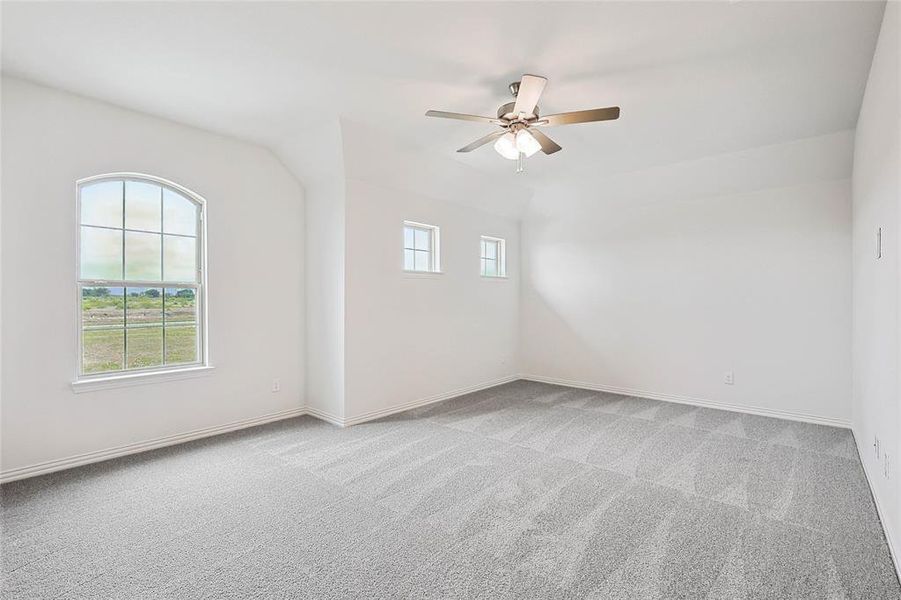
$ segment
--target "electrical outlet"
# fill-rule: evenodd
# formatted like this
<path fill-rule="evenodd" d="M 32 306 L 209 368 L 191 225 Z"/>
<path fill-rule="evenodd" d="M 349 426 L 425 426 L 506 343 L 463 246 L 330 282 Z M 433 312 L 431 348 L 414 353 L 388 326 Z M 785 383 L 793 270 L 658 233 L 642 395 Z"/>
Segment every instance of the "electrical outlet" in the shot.
<path fill-rule="evenodd" d="M 280 379 L 274 379 L 272 383 L 271 392 L 275 393 L 280 391 Z"/>
<path fill-rule="evenodd" d="M 874 445 L 873 443 L 875 458 L 878 460 L 880 457 L 880 442 L 878 437 L 874 435 Z"/>
<path fill-rule="evenodd" d="M 723 380 L 725 384 L 729 385 L 733 385 L 734 383 L 734 372 L 732 371 L 728 371 L 724 373 Z"/>
<path fill-rule="evenodd" d="M 886 479 L 891 479 L 891 458 L 888 453 L 884 453 L 883 468 L 883 474 Z"/>

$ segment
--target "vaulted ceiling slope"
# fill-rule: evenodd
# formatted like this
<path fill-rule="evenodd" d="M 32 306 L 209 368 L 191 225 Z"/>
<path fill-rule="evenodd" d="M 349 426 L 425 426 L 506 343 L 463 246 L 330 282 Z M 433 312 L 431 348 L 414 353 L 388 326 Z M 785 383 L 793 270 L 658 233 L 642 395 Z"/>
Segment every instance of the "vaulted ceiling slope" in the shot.
<path fill-rule="evenodd" d="M 525 213 L 534 192 L 522 178 L 511 182 L 483 172 L 473 167 L 443 158 L 436 153 L 422 152 L 392 137 L 390 132 L 370 124 L 340 119 L 327 119 L 274 147 L 274 151 L 312 193 L 324 192 L 327 196 L 339 199 L 344 197 L 347 181 L 357 180 L 450 202 L 455 202 L 483 211 L 512 218 L 519 218 Z"/>
<path fill-rule="evenodd" d="M 552 131 L 564 152 L 528 159 L 528 177 L 535 182 L 640 169 L 854 128 L 884 6 L 883 2 L 767 2 L 439 3 L 16 3 L 2 3 L 2 63 L 4 72 L 279 149 L 309 142 L 303 136 L 325 118 L 363 124 L 395 139 L 395 145 L 454 160 L 510 181 L 513 167 L 487 147 L 468 155 L 453 150 L 490 131 L 480 124 L 423 118 L 424 110 L 431 108 L 490 115 L 509 98 L 507 84 L 527 72 L 549 77 L 541 108 L 544 113 L 617 105 L 623 108 L 619 121 L 566 127 Z"/>

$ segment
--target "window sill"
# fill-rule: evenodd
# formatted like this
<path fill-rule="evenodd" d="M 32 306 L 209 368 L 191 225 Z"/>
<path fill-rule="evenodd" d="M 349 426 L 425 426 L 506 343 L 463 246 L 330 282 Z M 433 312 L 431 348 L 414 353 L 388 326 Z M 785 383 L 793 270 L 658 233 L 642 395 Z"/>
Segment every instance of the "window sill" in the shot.
<path fill-rule="evenodd" d="M 481 279 L 486 280 L 499 280 L 504 281 L 509 279 L 509 277 L 507 276 L 492 276 L 480 275 Z"/>
<path fill-rule="evenodd" d="M 432 278 L 440 276 L 444 274 L 442 271 L 423 271 L 403 270 L 403 276 L 406 278 Z"/>
<path fill-rule="evenodd" d="M 108 389 L 194 378 L 209 375 L 215 368 L 211 366 L 195 366 L 186 368 L 142 373 L 136 373 L 99 377 L 71 382 L 71 387 L 75 393 L 80 393 Z"/>

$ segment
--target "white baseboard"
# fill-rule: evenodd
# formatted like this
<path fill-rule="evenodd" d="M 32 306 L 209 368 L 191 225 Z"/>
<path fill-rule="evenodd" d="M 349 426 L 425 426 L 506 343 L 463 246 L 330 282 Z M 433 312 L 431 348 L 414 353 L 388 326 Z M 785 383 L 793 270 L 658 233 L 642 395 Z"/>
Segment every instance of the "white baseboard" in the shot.
<path fill-rule="evenodd" d="M 811 423 L 847 428 L 851 427 L 850 421 L 819 416 L 798 412 L 736 405 L 679 395 L 590 383 L 535 375 L 521 374 L 520 379 L 583 389 L 613 393 L 717 409 L 758 415 Z"/>
<path fill-rule="evenodd" d="M 344 427 L 355 425 L 437 402 L 450 399 L 470 393 L 486 389 L 514 381 L 521 378 L 517 375 L 510 375 L 489 381 L 415 400 L 345 418 L 341 417 L 313 408 L 308 408 L 308 414 L 339 426 Z"/>
<path fill-rule="evenodd" d="M 312 407 L 307 407 L 306 410 L 307 414 L 314 417 L 340 427 L 344 427 L 344 420 L 343 418 L 326 411 Z"/>
<path fill-rule="evenodd" d="M 866 452 L 869 448 L 861 448 L 859 441 L 859 436 L 852 426 L 852 433 L 861 464 L 862 464 L 865 475 L 878 515 L 896 572 L 901 579 L 901 563 L 899 563 L 899 556 L 895 547 L 887 525 L 886 517 L 878 496 L 875 491 L 876 489 L 873 484 L 873 479 L 868 462 L 864 457 Z"/>
<path fill-rule="evenodd" d="M 302 407 L 277 412 L 220 425 L 213 426 L 112 448 L 75 455 L 0 472 L 0 483 L 23 479 L 98 462 L 203 438 L 307 414 L 307 409 Z"/>

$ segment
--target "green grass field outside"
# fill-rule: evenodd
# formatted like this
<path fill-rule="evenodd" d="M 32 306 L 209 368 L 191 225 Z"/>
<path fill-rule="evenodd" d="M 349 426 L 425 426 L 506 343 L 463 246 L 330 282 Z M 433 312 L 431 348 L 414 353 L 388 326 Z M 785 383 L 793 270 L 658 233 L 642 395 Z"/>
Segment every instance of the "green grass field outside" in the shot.
<path fill-rule="evenodd" d="M 84 373 L 95 373 L 122 370 L 124 364 L 128 369 L 145 368 L 173 364 L 193 363 L 197 361 L 196 342 L 197 329 L 195 324 L 172 324 L 164 328 L 160 326 L 148 326 L 108 329 L 86 329 L 83 334 L 84 363 L 83 367 Z M 164 336 L 165 334 L 165 362 L 163 358 Z M 125 358 L 127 340 L 127 360 Z"/>
<path fill-rule="evenodd" d="M 126 288 L 124 295 L 113 295 L 111 289 L 97 288 L 85 288 L 82 296 L 83 358 L 83 373 L 96 373 L 197 362 L 196 298 L 183 290 L 155 288 Z"/>

